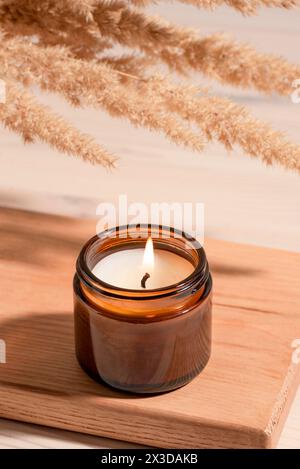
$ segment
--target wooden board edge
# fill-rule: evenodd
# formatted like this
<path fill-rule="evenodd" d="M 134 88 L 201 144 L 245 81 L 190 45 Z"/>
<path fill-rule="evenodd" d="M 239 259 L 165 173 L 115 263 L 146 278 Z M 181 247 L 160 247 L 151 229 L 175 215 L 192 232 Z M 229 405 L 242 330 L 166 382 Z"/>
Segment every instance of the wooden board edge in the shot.
<path fill-rule="evenodd" d="M 134 407 L 126 413 L 113 404 L 108 402 L 97 408 L 97 418 L 95 418 L 95 408 L 81 416 L 80 411 L 80 401 L 69 401 L 67 413 L 65 409 L 65 401 L 66 397 L 50 396 L 36 392 L 34 397 L 30 391 L 14 389 L 10 386 L 1 386 L 0 391 L 0 416 L 7 419 L 97 436 L 105 437 L 128 442 L 161 448 L 205 449 L 209 448 L 214 449 L 226 448 L 233 449 L 263 449 L 272 447 L 272 439 L 263 429 L 206 421 L 202 419 L 178 415 L 170 415 L 166 412 L 145 412 L 137 411 Z M 10 400 L 12 392 L 15 392 L 14 401 Z"/>
<path fill-rule="evenodd" d="M 274 406 L 267 425 L 264 431 L 270 443 L 270 447 L 274 448 L 277 446 L 282 430 L 298 389 L 300 382 L 300 365 L 292 362 L 291 363 L 288 369 L 283 383 Z"/>

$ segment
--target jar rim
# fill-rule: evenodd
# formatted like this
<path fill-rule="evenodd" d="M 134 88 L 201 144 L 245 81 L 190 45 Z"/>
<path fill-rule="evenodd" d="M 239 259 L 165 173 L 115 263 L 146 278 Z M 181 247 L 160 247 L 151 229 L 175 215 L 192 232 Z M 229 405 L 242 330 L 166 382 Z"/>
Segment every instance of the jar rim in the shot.
<path fill-rule="evenodd" d="M 101 294 L 118 298 L 130 299 L 130 295 L 136 300 L 145 300 L 158 299 L 163 297 L 181 293 L 189 289 L 200 288 L 205 284 L 209 276 L 209 268 L 205 252 L 203 246 L 193 237 L 182 231 L 175 228 L 163 225 L 145 224 L 131 224 L 123 225 L 114 227 L 95 235 L 86 242 L 82 248 L 77 259 L 76 266 L 76 270 L 80 280 L 93 290 Z M 166 230 L 170 231 L 170 238 L 153 238 L 154 248 L 163 242 L 170 247 L 174 246 L 170 240 L 175 239 L 179 239 L 171 236 L 171 234 L 177 235 L 185 241 L 193 245 L 192 249 L 196 255 L 197 263 L 194 270 L 190 275 L 176 283 L 159 288 L 142 290 L 138 289 L 123 288 L 103 281 L 98 277 L 94 275 L 87 261 L 87 257 L 92 247 L 98 242 L 100 243 L 111 237 L 112 233 L 116 239 L 121 231 L 127 231 L 138 228 L 140 229 L 155 230 L 161 231 Z M 132 238 L 132 244 L 136 243 L 137 239 L 141 240 L 141 237 Z M 128 247 L 128 242 L 124 248 Z"/>

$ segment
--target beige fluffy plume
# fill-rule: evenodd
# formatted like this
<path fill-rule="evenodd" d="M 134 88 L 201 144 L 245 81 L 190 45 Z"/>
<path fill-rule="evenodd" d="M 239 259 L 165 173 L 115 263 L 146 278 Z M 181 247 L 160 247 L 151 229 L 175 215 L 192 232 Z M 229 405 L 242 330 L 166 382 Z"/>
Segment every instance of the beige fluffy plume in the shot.
<path fill-rule="evenodd" d="M 280 132 L 273 131 L 270 126 L 257 120 L 244 109 L 228 100 L 215 97 L 183 82 L 175 85 L 172 79 L 162 77 L 156 74 L 162 64 L 168 66 L 171 74 L 179 73 L 185 76 L 197 72 L 221 82 L 244 88 L 254 88 L 265 93 L 276 92 L 283 95 L 291 94 L 293 81 L 300 77 L 300 67 L 276 56 L 260 53 L 250 46 L 219 34 L 204 36 L 200 32 L 169 23 L 162 18 L 149 16 L 144 7 L 153 0 L 0 0 L 0 23 L 1 31 L 0 66 L 2 77 L 8 84 L 8 100 L 1 107 L 1 119 L 5 126 L 23 135 L 26 140 L 40 139 L 62 151 L 79 156 L 85 160 L 111 166 L 115 159 L 101 147 L 40 104 L 19 86 L 37 85 L 43 90 L 57 93 L 73 105 L 100 108 L 114 116 L 128 119 L 132 124 L 162 133 L 171 141 L 197 151 L 202 150 L 208 140 L 217 140 L 228 149 L 238 145 L 249 155 L 258 157 L 267 164 L 275 163 L 296 171 L 300 170 L 300 147 L 289 142 Z M 298 0 L 181 0 L 201 8 L 213 8 L 225 4 L 245 14 L 255 13 L 260 6 L 291 8 L 300 4 Z M 115 45 L 127 47 L 126 53 L 119 55 L 115 53 Z M 26 116 L 22 118 L 16 113 L 26 108 Z"/>
<path fill-rule="evenodd" d="M 226 5 L 231 7 L 236 10 L 246 15 L 251 15 L 256 13 L 262 7 L 272 8 L 275 7 L 279 8 L 290 9 L 298 5 L 299 5 L 299 0 L 232 0 L 178 0 L 182 3 L 193 5 L 197 7 L 206 9 L 213 10 L 217 8 L 222 5 Z M 160 3 L 159 0 L 131 0 L 131 3 L 137 6 L 146 6 L 152 4 Z"/>
<path fill-rule="evenodd" d="M 96 164 L 100 164 L 106 167 L 113 167 L 115 162 L 115 157 L 109 153 L 95 142 L 89 136 L 82 133 L 76 129 L 52 112 L 46 107 L 39 104 L 32 95 L 12 82 L 6 81 L 6 103 L 0 103 L 0 120 L 5 127 L 12 131 L 19 133 L 23 138 L 26 143 L 39 140 L 48 144 L 61 152 L 77 156 L 84 160 Z"/>

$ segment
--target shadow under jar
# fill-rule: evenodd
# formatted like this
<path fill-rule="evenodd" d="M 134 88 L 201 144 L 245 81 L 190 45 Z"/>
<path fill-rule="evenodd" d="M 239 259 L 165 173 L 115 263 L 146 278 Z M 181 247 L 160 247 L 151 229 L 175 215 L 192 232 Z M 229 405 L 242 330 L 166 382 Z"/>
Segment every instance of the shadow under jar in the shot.
<path fill-rule="evenodd" d="M 186 384 L 202 371 L 210 357 L 211 345 L 212 281 L 204 250 L 199 243 L 187 235 L 166 227 L 142 225 L 129 225 L 104 232 L 91 238 L 83 247 L 77 261 L 74 288 L 75 341 L 77 358 L 81 366 L 91 377 L 119 389 L 136 393 L 157 393 L 173 390 Z M 104 257 L 121 250 L 144 248 L 150 229 L 155 253 L 159 250 L 166 250 L 184 258 L 192 264 L 193 268 L 191 275 L 177 283 L 163 288 L 132 290 L 107 284 L 92 273 L 93 268 Z"/>

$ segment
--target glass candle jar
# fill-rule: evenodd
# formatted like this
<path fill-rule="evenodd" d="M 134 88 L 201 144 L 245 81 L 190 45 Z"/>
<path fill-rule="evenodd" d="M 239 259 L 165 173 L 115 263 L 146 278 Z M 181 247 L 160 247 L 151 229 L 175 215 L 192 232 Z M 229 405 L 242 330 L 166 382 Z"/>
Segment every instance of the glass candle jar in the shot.
<path fill-rule="evenodd" d="M 77 261 L 74 285 L 75 343 L 77 357 L 81 366 L 91 377 L 119 389 L 136 393 L 155 393 L 168 391 L 185 385 L 203 370 L 210 357 L 211 343 L 212 281 L 204 249 L 192 238 L 173 229 L 159 226 L 138 225 L 129 225 L 104 232 L 91 238 L 83 247 Z M 175 284 L 163 288 L 133 290 L 110 285 L 94 275 L 92 271 L 96 264 L 106 256 L 121 250 L 144 248 L 151 229 L 154 251 L 165 250 L 181 256 L 192 264 L 193 268 L 192 274 Z"/>

